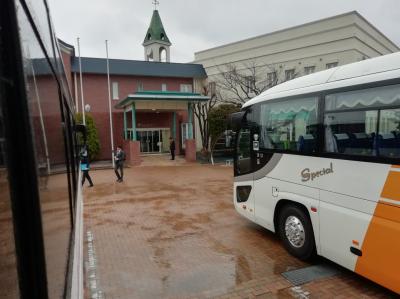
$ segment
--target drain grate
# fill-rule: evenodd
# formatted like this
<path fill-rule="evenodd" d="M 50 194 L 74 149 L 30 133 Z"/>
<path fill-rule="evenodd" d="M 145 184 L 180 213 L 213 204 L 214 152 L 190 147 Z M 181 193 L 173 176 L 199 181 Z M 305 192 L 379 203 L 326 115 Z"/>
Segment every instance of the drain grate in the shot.
<path fill-rule="evenodd" d="M 319 279 L 334 276 L 341 273 L 338 269 L 332 266 L 328 265 L 317 265 L 295 270 L 289 271 L 282 273 L 283 276 L 294 285 L 299 285 L 303 284 Z"/>

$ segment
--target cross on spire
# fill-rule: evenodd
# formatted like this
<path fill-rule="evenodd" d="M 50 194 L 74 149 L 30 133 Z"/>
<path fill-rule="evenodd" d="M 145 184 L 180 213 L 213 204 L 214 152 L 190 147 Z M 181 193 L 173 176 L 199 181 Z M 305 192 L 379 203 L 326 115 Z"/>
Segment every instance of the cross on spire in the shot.
<path fill-rule="evenodd" d="M 152 2 L 154 6 L 154 10 L 157 10 L 157 6 L 159 5 L 159 1 L 157 0 L 153 0 L 153 2 Z"/>

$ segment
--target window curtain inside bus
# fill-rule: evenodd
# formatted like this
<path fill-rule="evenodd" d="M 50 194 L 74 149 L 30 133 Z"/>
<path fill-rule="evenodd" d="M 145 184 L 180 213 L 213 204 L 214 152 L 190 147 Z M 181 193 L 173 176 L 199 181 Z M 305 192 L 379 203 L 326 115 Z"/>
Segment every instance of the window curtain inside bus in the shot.
<path fill-rule="evenodd" d="M 317 117 L 316 113 L 317 109 L 317 98 L 305 98 L 303 99 L 297 99 L 289 101 L 262 104 L 260 110 L 260 145 L 262 148 L 273 149 L 277 148 L 280 149 L 294 150 L 298 149 L 298 140 L 313 133 L 309 130 L 309 126 L 317 123 Z"/>
<path fill-rule="evenodd" d="M 373 156 L 382 156 L 396 158 L 400 157 L 400 108 L 400 85 L 391 85 L 380 87 L 339 93 L 326 96 L 326 110 L 324 122 L 325 128 L 325 151 L 352 155 Z"/>
<path fill-rule="evenodd" d="M 337 110 L 356 109 L 365 108 L 400 105 L 400 85 L 393 85 L 389 86 L 367 89 L 335 94 L 329 95 L 326 96 L 326 111 Z"/>

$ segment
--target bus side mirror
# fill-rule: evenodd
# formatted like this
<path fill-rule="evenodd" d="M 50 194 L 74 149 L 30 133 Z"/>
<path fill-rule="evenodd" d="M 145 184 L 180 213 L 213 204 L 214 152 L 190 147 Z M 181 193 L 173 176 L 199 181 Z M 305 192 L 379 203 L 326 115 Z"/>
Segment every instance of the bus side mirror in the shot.
<path fill-rule="evenodd" d="M 243 122 L 244 114 L 245 116 L 246 111 L 242 111 L 234 113 L 228 116 L 228 124 L 230 128 L 234 131 L 238 131 L 241 127 Z"/>

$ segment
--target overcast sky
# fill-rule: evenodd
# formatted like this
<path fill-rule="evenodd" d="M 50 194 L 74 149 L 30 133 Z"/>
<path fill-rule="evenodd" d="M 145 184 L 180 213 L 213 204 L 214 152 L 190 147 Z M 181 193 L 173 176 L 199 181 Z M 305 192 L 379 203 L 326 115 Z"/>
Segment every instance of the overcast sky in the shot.
<path fill-rule="evenodd" d="M 171 62 L 188 62 L 193 61 L 195 52 L 247 38 L 294 26 L 343 13 L 356 10 L 390 39 L 400 46 L 400 0 L 394 0 L 212 0 L 161 0 L 158 7 L 165 30 L 172 44 L 171 51 Z M 59 38 L 76 46 L 76 38 L 80 36 L 81 48 L 81 55 L 88 57 L 105 57 L 105 40 L 109 39 L 109 46 L 110 58 L 144 60 L 144 52 L 142 44 L 149 25 L 154 7 L 151 0 L 48 0 L 56 32 Z"/>

